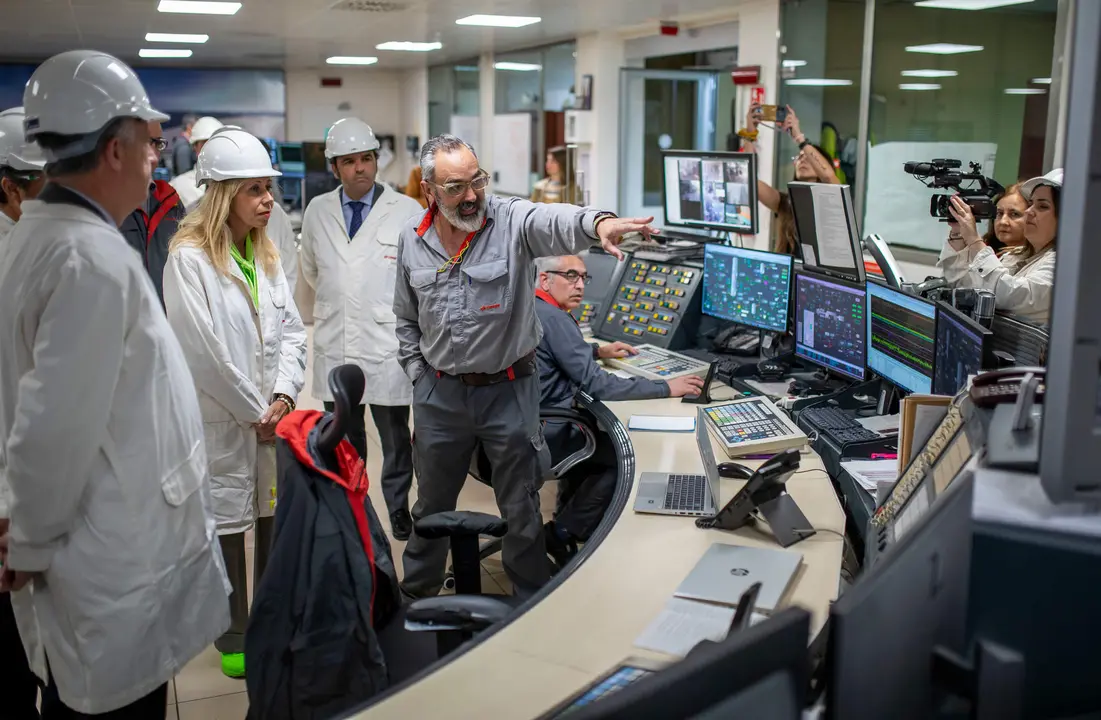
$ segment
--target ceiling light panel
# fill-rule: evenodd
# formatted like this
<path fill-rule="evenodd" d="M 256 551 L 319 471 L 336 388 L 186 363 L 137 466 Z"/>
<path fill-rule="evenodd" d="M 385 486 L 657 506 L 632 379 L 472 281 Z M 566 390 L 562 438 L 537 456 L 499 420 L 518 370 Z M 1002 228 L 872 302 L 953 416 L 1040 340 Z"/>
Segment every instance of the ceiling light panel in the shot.
<path fill-rule="evenodd" d="M 902 70 L 901 76 L 908 77 L 936 78 L 953 77 L 958 76 L 958 71 L 952 70 L 926 69 L 917 69 L 913 70 Z"/>
<path fill-rule="evenodd" d="M 186 43 L 200 44 L 205 43 L 209 40 L 209 35 L 203 34 L 184 34 L 162 33 L 151 33 L 146 34 L 145 38 L 146 42 Z"/>
<path fill-rule="evenodd" d="M 457 25 L 488 27 L 507 28 L 518 28 L 542 22 L 540 17 L 526 16 L 513 16 L 480 14 L 476 14 L 456 20 Z"/>
<path fill-rule="evenodd" d="M 1041 95 L 1046 94 L 1046 90 L 1038 88 L 1008 88 L 1003 91 L 1008 95 Z"/>
<path fill-rule="evenodd" d="M 793 68 L 802 67 L 807 65 L 807 61 L 803 60 L 796 60 L 782 60 L 782 66 L 786 68 Z"/>
<path fill-rule="evenodd" d="M 341 65 L 362 66 L 371 65 L 377 63 L 378 58 L 373 56 L 333 56 L 326 59 L 327 64 L 334 65 Z"/>
<path fill-rule="evenodd" d="M 1048 85 L 1052 84 L 1052 78 L 1047 77 L 1045 78 L 1034 78 L 1030 80 L 1030 83 L 1035 84 L 1039 84 Z"/>
<path fill-rule="evenodd" d="M 941 85 L 936 83 L 903 83 L 899 85 L 899 90 L 910 91 L 933 91 L 941 89 Z"/>
<path fill-rule="evenodd" d="M 443 44 L 437 42 L 390 41 L 377 45 L 375 49 L 387 51 L 424 52 L 428 52 L 441 49 Z"/>
<path fill-rule="evenodd" d="M 495 70 L 528 72 L 541 70 L 543 66 L 536 64 L 501 61 L 494 64 Z"/>
<path fill-rule="evenodd" d="M 975 52 L 979 52 L 983 50 L 984 46 L 947 43 L 934 43 L 930 44 L 909 46 L 905 48 L 907 52 L 928 54 L 947 55 L 959 54 Z"/>
<path fill-rule="evenodd" d="M 160 0 L 158 11 L 164 13 L 198 14 L 211 15 L 235 15 L 243 5 L 239 2 L 226 2 L 191 0 Z"/>
<path fill-rule="evenodd" d="M 845 79 L 815 78 L 801 78 L 797 79 L 791 79 L 786 81 L 786 85 L 795 86 L 824 87 L 836 87 L 849 86 L 853 85 L 853 81 Z"/>
<path fill-rule="evenodd" d="M 190 49 L 160 48 L 144 48 L 138 51 L 141 58 L 160 59 L 174 58 L 178 59 L 183 58 L 190 58 L 194 52 Z"/>
<path fill-rule="evenodd" d="M 1035 0 L 919 0 L 914 6 L 928 8 L 977 11 L 1030 3 Z"/>

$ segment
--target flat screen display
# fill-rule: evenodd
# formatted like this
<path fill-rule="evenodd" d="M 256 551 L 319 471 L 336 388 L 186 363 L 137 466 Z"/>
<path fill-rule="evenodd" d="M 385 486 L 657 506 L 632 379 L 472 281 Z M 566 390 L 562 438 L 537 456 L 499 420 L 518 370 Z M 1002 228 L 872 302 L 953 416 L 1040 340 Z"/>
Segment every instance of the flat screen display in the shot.
<path fill-rule="evenodd" d="M 705 248 L 702 311 L 710 316 L 760 329 L 781 332 L 786 331 L 788 323 L 791 278 L 793 261 L 792 256 L 709 243 Z"/>
<path fill-rule="evenodd" d="M 665 224 L 755 235 L 758 227 L 756 189 L 756 155 L 752 153 L 734 153 L 671 151 L 663 155 Z"/>

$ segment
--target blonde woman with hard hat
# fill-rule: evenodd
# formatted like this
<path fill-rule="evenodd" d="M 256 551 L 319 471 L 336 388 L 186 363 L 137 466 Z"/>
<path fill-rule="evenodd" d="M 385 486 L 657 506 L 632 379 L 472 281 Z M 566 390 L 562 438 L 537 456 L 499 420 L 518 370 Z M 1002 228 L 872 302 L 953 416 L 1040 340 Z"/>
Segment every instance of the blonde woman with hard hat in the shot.
<path fill-rule="evenodd" d="M 45 184 L 45 159 L 36 145 L 25 141 L 23 128 L 24 112 L 21 106 L 0 112 L 0 241 L 10 233 L 21 216 L 22 203 L 26 200 L 35 198 Z"/>
<path fill-rule="evenodd" d="M 23 127 L 24 114 L 22 106 L 0 112 L 0 246 L 15 227 L 22 214 L 22 201 L 35 198 L 45 183 L 44 169 L 45 159 L 36 145 L 25 142 Z M 29 666 L 16 624 L 10 593 L 0 593 L 0 667 L 5 668 L 5 689 L 2 702 L 12 717 L 35 717 L 37 713 L 38 684 Z M 4 442 L 0 437 L 0 536 L 8 531 L 10 500 L 4 475 Z"/>
<path fill-rule="evenodd" d="M 267 232 L 278 250 L 292 297 L 296 290 L 299 265 L 296 239 L 291 220 L 277 201 L 273 206 Z M 171 184 L 180 197 L 180 201 L 188 212 L 195 209 L 206 190 L 206 186 L 198 183 L 196 178 L 197 166 L 196 167 L 172 179 Z M 198 154 L 212 136 L 223 129 L 231 129 L 242 130 L 237 126 L 227 126 L 214 117 L 204 116 L 195 123 L 191 131 L 191 142 Z"/>
<path fill-rule="evenodd" d="M 399 232 L 410 218 L 423 212 L 418 202 L 377 181 L 377 155 L 380 145 L 371 127 L 357 117 L 336 121 L 327 134 L 325 154 L 341 187 L 312 199 L 303 216 L 301 251 L 303 277 L 317 292 L 314 308 L 313 390 L 331 410 L 332 399 L 327 380 L 332 369 L 343 364 L 355 364 L 363 370 L 367 380 L 363 403 L 369 406 L 381 440 L 383 455 L 382 487 L 395 539 L 406 540 L 413 526 L 407 503 L 413 476 L 412 447 L 409 425 L 412 385 L 398 363 L 393 300 Z M 358 409 L 348 436 L 359 453 L 367 459 L 364 407 Z"/>
<path fill-rule="evenodd" d="M 11 589 L 14 609 L 31 667 L 45 683 L 41 712 L 44 718 L 117 713 L 116 717 L 163 717 L 169 680 L 229 626 L 228 589 L 210 511 L 202 417 L 187 363 L 140 261 L 116 227 L 147 196 L 154 154 L 148 124 L 168 119 L 152 108 L 138 76 L 122 61 L 100 52 L 81 50 L 55 55 L 37 68 L 24 89 L 25 135 L 42 149 L 50 182 L 24 213 L 0 251 L 0 431 L 7 458 L 6 477 L 11 489 L 10 530 L 0 540 L 3 568 L 0 593 Z"/>
<path fill-rule="evenodd" d="M 256 584 L 264 572 L 270 548 L 276 500 L 275 427 L 293 409 L 303 385 L 306 362 L 306 333 L 281 266 L 277 250 L 266 231 L 274 203 L 271 180 L 278 176 L 261 141 L 242 130 L 222 129 L 205 144 L 196 164 L 197 181 L 209 185 L 197 209 L 186 217 L 171 244 L 164 282 L 166 313 L 187 355 L 202 409 L 216 523 L 233 593 L 230 599 L 232 626 L 215 644 L 222 655 L 222 671 L 233 678 L 245 675 L 244 638 L 249 610 L 246 586 L 245 531 L 256 526 L 254 574 Z"/>

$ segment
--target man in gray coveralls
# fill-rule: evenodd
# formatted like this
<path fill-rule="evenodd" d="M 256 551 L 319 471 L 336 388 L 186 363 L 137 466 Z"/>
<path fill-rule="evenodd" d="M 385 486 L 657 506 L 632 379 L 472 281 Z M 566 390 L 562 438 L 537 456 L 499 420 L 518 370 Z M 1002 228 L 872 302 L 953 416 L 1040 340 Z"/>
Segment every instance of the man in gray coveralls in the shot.
<path fill-rule="evenodd" d="M 430 139 L 421 150 L 422 188 L 430 204 L 427 212 L 404 227 L 399 241 L 394 300 L 400 364 L 414 383 L 414 447 L 419 496 L 412 512 L 414 519 L 455 509 L 477 441 L 482 445 L 491 464 L 496 500 L 509 529 L 503 545 L 503 563 L 518 596 L 532 594 L 550 578 L 538 492 L 550 464 L 539 420 L 539 384 L 534 353 L 543 333 L 534 311 L 535 258 L 576 254 L 599 242 L 612 256 L 623 257 L 616 246 L 629 231 L 650 235 L 652 218 L 621 219 L 612 214 L 564 204 L 535 204 L 520 198 L 485 195 L 489 179 L 470 146 L 452 135 Z M 415 598 L 436 595 L 442 587 L 447 553 L 447 540 L 425 540 L 414 531 L 404 552 L 404 591 Z"/>

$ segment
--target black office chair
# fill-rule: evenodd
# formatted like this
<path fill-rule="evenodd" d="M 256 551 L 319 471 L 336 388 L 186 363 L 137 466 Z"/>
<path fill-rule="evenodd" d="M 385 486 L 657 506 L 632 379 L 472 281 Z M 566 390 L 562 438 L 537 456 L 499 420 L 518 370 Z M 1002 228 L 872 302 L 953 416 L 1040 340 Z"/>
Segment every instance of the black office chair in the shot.
<path fill-rule="evenodd" d="M 499 538 L 507 532 L 507 524 L 501 518 L 477 512 L 453 511 L 428 516 L 416 522 L 416 532 L 427 539 L 450 538 L 456 595 L 422 599 L 397 609 L 385 628 L 376 628 L 391 673 L 391 682 L 400 682 L 458 647 L 479 632 L 506 618 L 514 608 L 510 598 L 485 596 L 481 594 L 481 576 L 478 539 L 481 535 Z M 334 399 L 334 410 L 320 421 L 317 448 L 326 465 L 335 467 L 335 451 L 350 424 L 349 420 L 360 404 L 365 386 L 365 379 L 361 370 L 352 364 L 336 367 L 330 374 L 328 383 Z M 434 646 L 425 645 L 425 632 L 437 634 Z"/>

